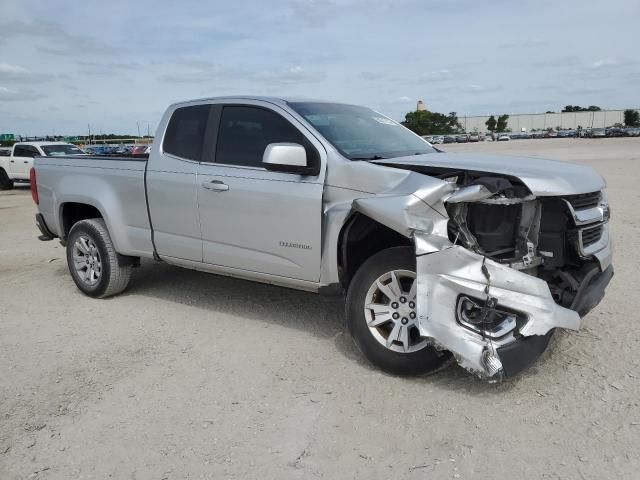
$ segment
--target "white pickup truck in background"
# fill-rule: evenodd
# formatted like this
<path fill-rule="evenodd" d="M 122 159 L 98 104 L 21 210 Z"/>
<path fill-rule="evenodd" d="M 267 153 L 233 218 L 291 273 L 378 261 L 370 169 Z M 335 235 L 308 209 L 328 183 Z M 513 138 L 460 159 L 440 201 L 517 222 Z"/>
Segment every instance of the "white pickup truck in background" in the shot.
<path fill-rule="evenodd" d="M 82 150 L 75 145 L 62 142 L 55 142 L 39 141 L 37 142 L 22 142 L 14 144 L 12 148 L 9 156 L 0 156 L 0 190 L 5 190 L 13 188 L 14 181 L 19 181 L 28 182 L 30 169 L 33 165 L 33 158 L 39 156 L 49 156 L 72 155 L 85 154 Z"/>

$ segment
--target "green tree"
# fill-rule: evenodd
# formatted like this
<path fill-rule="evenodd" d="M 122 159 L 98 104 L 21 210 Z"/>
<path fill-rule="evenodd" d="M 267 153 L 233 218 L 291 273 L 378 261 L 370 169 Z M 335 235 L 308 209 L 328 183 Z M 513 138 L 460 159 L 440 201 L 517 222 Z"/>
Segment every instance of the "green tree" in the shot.
<path fill-rule="evenodd" d="M 500 115 L 497 120 L 496 129 L 498 133 L 506 131 L 509 117 L 509 115 L 505 114 L 504 115 Z"/>
<path fill-rule="evenodd" d="M 636 110 L 629 109 L 624 111 L 624 122 L 627 127 L 640 127 L 640 113 Z"/>
<path fill-rule="evenodd" d="M 431 112 L 427 110 L 410 112 L 405 115 L 405 119 L 402 123 L 403 125 L 419 135 L 448 134 L 457 133 L 461 128 L 457 118 L 456 112 L 451 112 L 447 115 L 435 112 Z"/>
<path fill-rule="evenodd" d="M 586 108 L 580 106 L 566 105 L 562 111 L 563 112 L 571 112 L 592 111 L 599 111 L 602 109 L 598 106 L 593 105 Z"/>
<path fill-rule="evenodd" d="M 485 124 L 490 132 L 495 132 L 496 128 L 497 122 L 494 116 L 495 115 L 491 115 L 487 121 L 486 120 Z"/>

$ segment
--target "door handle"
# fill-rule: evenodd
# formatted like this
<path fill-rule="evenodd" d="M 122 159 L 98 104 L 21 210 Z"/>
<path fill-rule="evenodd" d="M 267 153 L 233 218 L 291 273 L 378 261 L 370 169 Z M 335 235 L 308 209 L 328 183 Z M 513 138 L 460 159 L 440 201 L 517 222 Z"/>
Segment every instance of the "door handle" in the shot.
<path fill-rule="evenodd" d="M 227 191 L 229 190 L 229 186 L 221 181 L 219 180 L 213 180 L 215 181 L 208 182 L 204 182 L 202 185 L 204 188 L 209 190 L 223 192 L 223 191 Z"/>
<path fill-rule="evenodd" d="M 14 160 L 10 160 L 10 163 L 15 163 L 15 161 Z"/>
<path fill-rule="evenodd" d="M 29 161 L 24 161 L 25 164 L 29 163 L 27 162 Z"/>

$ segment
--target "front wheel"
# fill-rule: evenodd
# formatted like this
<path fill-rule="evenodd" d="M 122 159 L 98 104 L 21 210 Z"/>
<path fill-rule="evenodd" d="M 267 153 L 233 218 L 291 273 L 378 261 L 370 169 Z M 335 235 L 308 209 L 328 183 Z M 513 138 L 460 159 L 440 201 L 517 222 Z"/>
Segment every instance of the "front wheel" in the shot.
<path fill-rule="evenodd" d="M 398 375 L 414 375 L 430 373 L 440 369 L 450 357 L 449 352 L 440 352 L 433 348 L 426 339 L 420 337 L 418 327 L 416 294 L 417 288 L 415 253 L 411 247 L 396 247 L 381 251 L 370 258 L 361 266 L 352 280 L 348 290 L 346 308 L 348 328 L 356 344 L 369 361 L 383 370 Z"/>
<path fill-rule="evenodd" d="M 126 288 L 130 280 L 132 265 L 128 258 L 120 255 L 116 252 L 105 224 L 101 218 L 78 221 L 71 229 L 67 241 L 67 261 L 70 273 L 77 287 L 88 296 L 96 298 L 103 298 L 118 294 Z"/>

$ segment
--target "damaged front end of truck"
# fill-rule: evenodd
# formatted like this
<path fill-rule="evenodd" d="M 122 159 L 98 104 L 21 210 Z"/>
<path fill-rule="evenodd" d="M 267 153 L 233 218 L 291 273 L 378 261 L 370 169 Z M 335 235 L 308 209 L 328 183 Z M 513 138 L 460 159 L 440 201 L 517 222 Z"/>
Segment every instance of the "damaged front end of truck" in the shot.
<path fill-rule="evenodd" d="M 603 188 L 585 193 L 558 195 L 532 188 L 516 176 L 450 169 L 428 169 L 413 165 L 401 168 L 429 175 L 418 175 L 426 182 L 410 194 L 385 194 L 354 200 L 353 209 L 412 239 L 416 251 L 418 328 L 421 336 L 428 339 L 437 349 L 450 351 L 461 366 L 483 378 L 495 381 L 514 376 L 534 363 L 547 346 L 555 328 L 577 330 L 583 316 L 599 303 L 613 274 L 609 233 L 609 205 Z"/>

